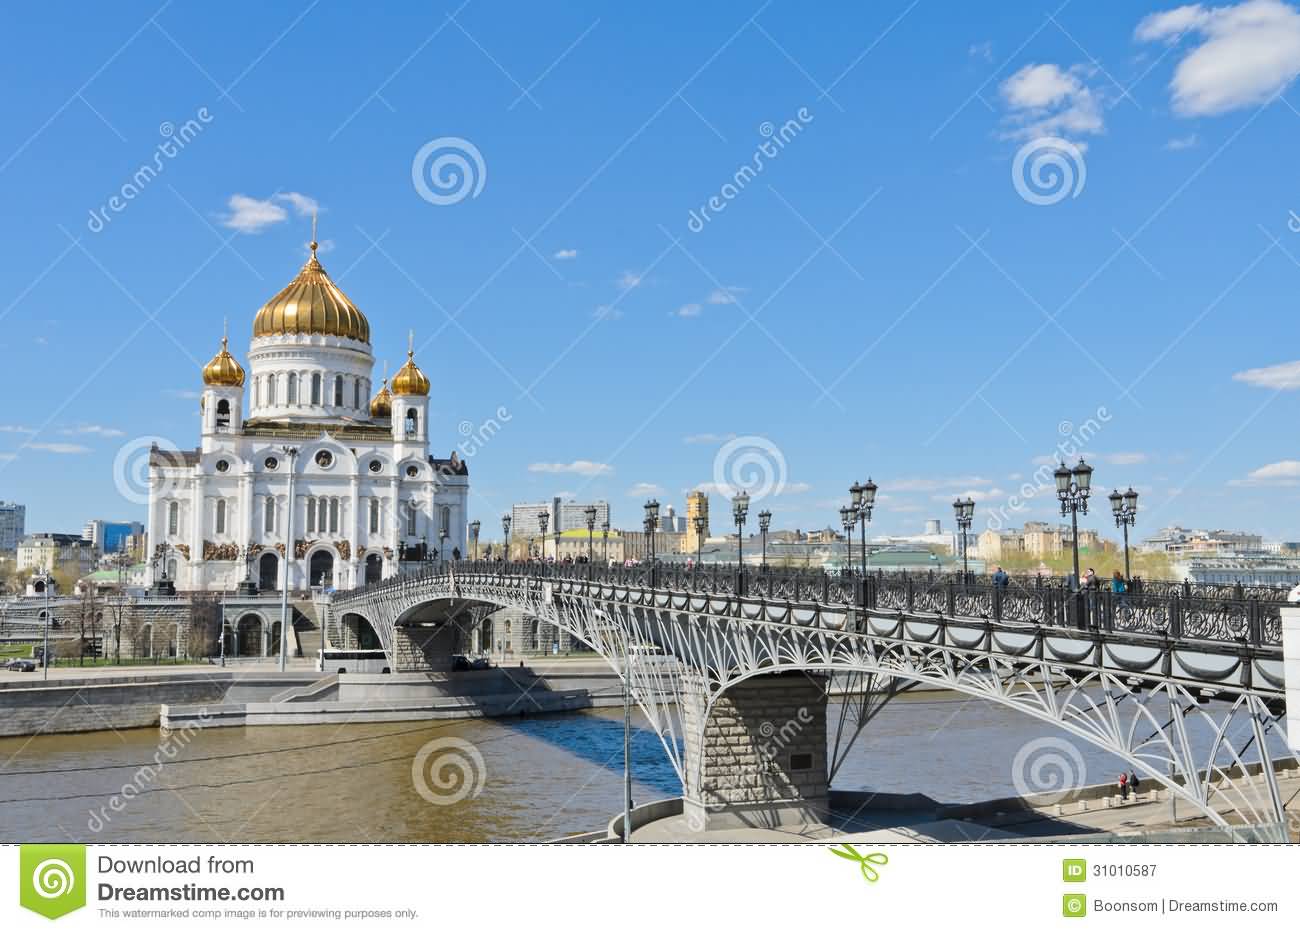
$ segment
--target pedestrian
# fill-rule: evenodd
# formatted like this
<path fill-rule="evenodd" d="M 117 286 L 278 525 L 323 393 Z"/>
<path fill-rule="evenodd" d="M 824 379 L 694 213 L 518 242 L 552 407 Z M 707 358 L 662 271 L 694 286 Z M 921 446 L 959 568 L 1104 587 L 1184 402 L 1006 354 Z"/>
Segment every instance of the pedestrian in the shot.
<path fill-rule="evenodd" d="M 1090 567 L 1086 572 L 1084 578 L 1084 583 L 1085 587 L 1091 590 L 1095 590 L 1099 588 L 1099 580 L 1094 569 Z"/>
<path fill-rule="evenodd" d="M 1118 783 L 1121 799 L 1127 802 L 1129 791 L 1128 780 L 1128 776 L 1126 772 L 1121 772 Z"/>
<path fill-rule="evenodd" d="M 992 581 L 995 587 L 1000 590 L 1005 590 L 1009 584 L 1009 576 L 1001 566 L 996 567 L 996 571 L 992 578 Z"/>
<path fill-rule="evenodd" d="M 1128 783 L 1129 787 L 1136 798 L 1138 792 L 1140 787 L 1140 781 L 1135 771 L 1130 771 Z"/>

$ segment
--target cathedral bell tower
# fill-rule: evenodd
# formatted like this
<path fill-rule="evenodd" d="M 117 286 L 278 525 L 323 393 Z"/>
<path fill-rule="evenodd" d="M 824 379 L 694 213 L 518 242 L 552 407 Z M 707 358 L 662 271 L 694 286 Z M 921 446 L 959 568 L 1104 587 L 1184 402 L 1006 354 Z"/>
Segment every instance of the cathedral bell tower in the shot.
<path fill-rule="evenodd" d="M 204 452 L 210 450 L 221 435 L 239 432 L 242 421 L 243 388 L 245 379 L 245 371 L 228 350 L 228 338 L 223 336 L 220 350 L 204 368 L 202 372 L 204 387 L 201 397 L 202 439 Z"/>

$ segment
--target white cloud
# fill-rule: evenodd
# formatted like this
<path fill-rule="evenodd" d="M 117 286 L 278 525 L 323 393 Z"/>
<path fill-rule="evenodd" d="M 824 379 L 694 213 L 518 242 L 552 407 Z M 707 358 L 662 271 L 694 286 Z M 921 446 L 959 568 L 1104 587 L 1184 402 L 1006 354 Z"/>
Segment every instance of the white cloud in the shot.
<path fill-rule="evenodd" d="M 1233 480 L 1230 485 L 1295 485 L 1300 484 L 1300 460 L 1284 460 L 1274 463 L 1268 464 L 1250 472 L 1245 480 Z"/>
<path fill-rule="evenodd" d="M 552 254 L 552 258 L 556 260 L 572 260 L 577 258 L 579 252 L 575 249 L 560 249 Z"/>
<path fill-rule="evenodd" d="M 72 428 L 65 428 L 60 430 L 60 433 L 66 435 L 95 435 L 108 438 L 125 436 L 125 432 L 121 430 L 100 425 L 94 424 L 82 424 Z"/>
<path fill-rule="evenodd" d="M 1181 151 L 1197 147 L 1200 141 L 1198 135 L 1194 133 L 1187 136 L 1174 138 L 1167 141 L 1164 146 L 1165 149 L 1171 151 Z"/>
<path fill-rule="evenodd" d="M 687 444 L 711 444 L 724 443 L 734 439 L 738 436 L 733 433 L 722 434 L 710 433 L 702 433 L 685 436 L 682 441 Z"/>
<path fill-rule="evenodd" d="M 990 486 L 990 480 L 976 476 L 966 476 L 946 479 L 910 478 L 892 481 L 888 483 L 889 490 L 893 492 L 931 492 L 942 489 L 963 486 Z"/>
<path fill-rule="evenodd" d="M 616 285 L 623 290 L 630 290 L 641 285 L 643 281 L 642 275 L 629 271 L 622 274 L 616 281 Z"/>
<path fill-rule="evenodd" d="M 576 460 L 567 464 L 559 463 L 534 463 L 528 466 L 529 472 L 544 473 L 572 473 L 585 476 L 595 476 L 609 474 L 614 472 L 613 467 L 607 464 L 584 460 Z"/>
<path fill-rule="evenodd" d="M 288 219 L 289 213 L 281 204 L 287 204 L 298 216 L 309 216 L 318 209 L 318 204 L 314 199 L 296 192 L 285 192 L 263 200 L 236 193 L 228 199 L 229 213 L 221 218 L 222 225 L 246 234 L 259 233 L 268 227 Z"/>
<path fill-rule="evenodd" d="M 195 390 L 181 389 L 167 389 L 163 394 L 176 398 L 183 399 L 196 400 L 201 398 L 201 393 Z"/>
<path fill-rule="evenodd" d="M 994 487 L 986 489 L 971 489 L 945 494 L 936 494 L 931 497 L 932 501 L 949 503 L 958 498 L 967 498 L 974 499 L 977 503 L 981 500 L 1000 497 L 1006 494 L 1002 489 Z"/>
<path fill-rule="evenodd" d="M 319 204 L 315 199 L 297 192 L 286 192 L 275 196 L 277 200 L 288 203 L 298 216 L 311 216 L 319 211 Z"/>
<path fill-rule="evenodd" d="M 727 286 L 729 287 L 714 290 L 710 293 L 707 299 L 707 303 L 714 305 L 724 305 L 737 303 L 737 295 L 746 290 L 735 286 Z"/>
<path fill-rule="evenodd" d="M 623 311 L 611 305 L 600 305 L 595 308 L 592 316 L 597 319 L 602 320 L 617 320 L 623 318 Z"/>
<path fill-rule="evenodd" d="M 1104 455 L 1100 458 L 1104 462 L 1113 465 L 1132 465 L 1144 463 L 1149 460 L 1149 456 L 1143 452 L 1119 452 L 1111 454 Z"/>
<path fill-rule="evenodd" d="M 1134 34 L 1138 40 L 1177 43 L 1185 34 L 1197 34 L 1203 41 L 1184 56 L 1176 68 L 1170 84 L 1175 112 L 1183 116 L 1213 115 L 1263 103 L 1288 86 L 1300 72 L 1300 11 L 1279 0 L 1250 0 L 1234 5 L 1210 8 L 1198 3 L 1147 16 L 1138 25 Z"/>
<path fill-rule="evenodd" d="M 37 433 L 35 429 L 18 425 L 0 425 L 0 433 L 12 433 L 33 434 Z"/>
<path fill-rule="evenodd" d="M 686 490 L 686 492 L 695 491 L 703 492 L 710 495 L 717 495 L 726 497 L 730 497 L 734 491 L 731 487 L 725 484 L 719 484 L 712 482 L 705 482 L 697 485 L 690 490 Z"/>
<path fill-rule="evenodd" d="M 987 41 L 981 43 L 971 44 L 968 49 L 968 55 L 972 58 L 978 58 L 991 63 L 993 59 L 993 45 L 991 41 Z"/>
<path fill-rule="evenodd" d="M 1300 389 L 1300 360 L 1265 367 L 1252 369 L 1233 374 L 1232 379 L 1260 387 L 1281 390 Z"/>
<path fill-rule="evenodd" d="M 805 482 L 787 482 L 776 494 L 782 496 L 803 494 L 808 492 L 812 489 L 811 485 Z"/>
<path fill-rule="evenodd" d="M 1084 135 L 1104 132 L 1101 100 L 1083 81 L 1091 73 L 1081 65 L 1066 70 L 1055 64 L 1027 64 L 1001 84 L 1001 93 L 1008 110 L 1006 138 L 1027 140 L 1042 137 L 1063 137 L 1075 139 Z"/>
<path fill-rule="evenodd" d="M 0 453 L 0 462 L 9 462 L 17 459 L 17 454 L 13 453 L 5 452 L 7 453 Z"/>
<path fill-rule="evenodd" d="M 56 454 L 82 454 L 91 452 L 90 448 L 83 445 L 60 442 L 34 442 L 24 445 L 29 448 Z"/>
<path fill-rule="evenodd" d="M 685 318 L 696 317 L 700 315 L 703 307 L 697 303 L 689 303 L 679 307 L 672 315 Z"/>
<path fill-rule="evenodd" d="M 639 497 L 664 495 L 665 491 L 657 484 L 645 482 L 640 482 L 635 484 L 627 490 L 626 495 L 629 497 Z"/>

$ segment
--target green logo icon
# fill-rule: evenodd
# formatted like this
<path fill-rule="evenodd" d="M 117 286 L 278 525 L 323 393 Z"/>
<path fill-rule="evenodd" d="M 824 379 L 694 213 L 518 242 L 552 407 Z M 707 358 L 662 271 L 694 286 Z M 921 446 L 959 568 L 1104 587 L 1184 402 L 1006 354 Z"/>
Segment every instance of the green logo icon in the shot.
<path fill-rule="evenodd" d="M 19 901 L 22 906 L 50 919 L 56 919 L 86 905 L 86 849 L 84 845 L 66 844 L 29 845 L 20 846 L 19 873 Z"/>
<path fill-rule="evenodd" d="M 1086 880 L 1086 859 L 1078 859 L 1068 858 L 1063 860 L 1063 881 L 1068 882 L 1082 882 Z"/>
<path fill-rule="evenodd" d="M 1063 894 L 1063 916 L 1069 918 L 1086 916 L 1086 899 L 1083 893 Z"/>
<path fill-rule="evenodd" d="M 875 866 L 882 866 L 888 864 L 888 856 L 881 852 L 873 852 L 862 855 L 853 846 L 847 843 L 842 843 L 840 848 L 831 847 L 829 851 L 837 856 L 857 863 L 865 880 L 872 883 L 879 880 L 880 874 Z"/>

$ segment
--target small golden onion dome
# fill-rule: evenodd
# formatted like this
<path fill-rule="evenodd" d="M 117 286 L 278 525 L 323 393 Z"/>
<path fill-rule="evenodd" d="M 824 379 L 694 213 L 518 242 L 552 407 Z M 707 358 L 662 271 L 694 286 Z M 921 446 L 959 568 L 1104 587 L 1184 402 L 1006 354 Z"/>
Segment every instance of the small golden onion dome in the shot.
<path fill-rule="evenodd" d="M 392 396 L 385 378 L 379 391 L 370 402 L 369 410 L 372 418 L 378 419 L 391 417 L 392 405 Z"/>
<path fill-rule="evenodd" d="M 227 348 L 227 338 L 223 336 L 220 350 L 202 370 L 203 384 L 210 386 L 242 387 L 245 380 L 245 371 L 230 353 Z"/>
<path fill-rule="evenodd" d="M 311 244 L 312 255 L 295 278 L 257 312 L 253 327 L 253 337 L 293 334 L 323 335 L 349 338 L 368 344 L 371 338 L 368 320 L 352 301 L 338 288 L 318 261 L 316 255 L 317 244 L 314 240 Z"/>
<path fill-rule="evenodd" d="M 413 363 L 413 351 L 408 349 L 408 359 L 395 375 L 392 382 L 392 390 L 394 396 L 428 396 L 430 389 L 430 381 L 420 369 Z"/>

